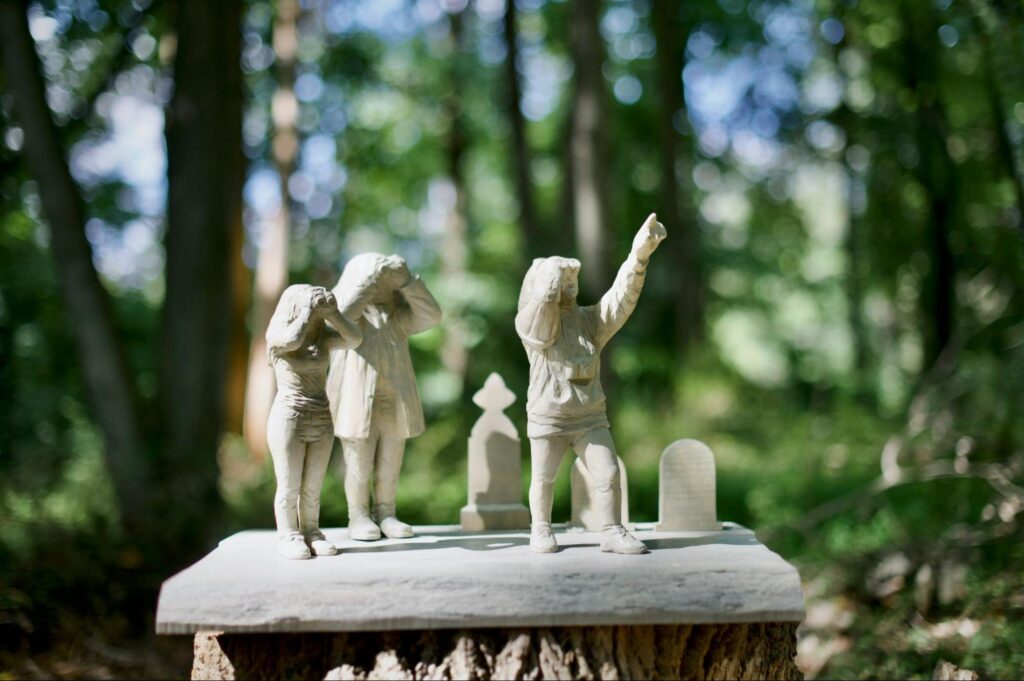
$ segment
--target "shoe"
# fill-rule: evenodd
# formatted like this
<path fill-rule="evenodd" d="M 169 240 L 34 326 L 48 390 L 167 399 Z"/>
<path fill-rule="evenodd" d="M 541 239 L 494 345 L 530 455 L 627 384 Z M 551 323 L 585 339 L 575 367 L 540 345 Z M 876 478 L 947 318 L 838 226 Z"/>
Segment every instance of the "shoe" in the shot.
<path fill-rule="evenodd" d="M 381 534 L 380 529 L 374 521 L 368 516 L 364 515 L 350 520 L 349 525 L 349 534 L 352 539 L 362 541 L 373 541 L 381 538 Z"/>
<path fill-rule="evenodd" d="M 296 533 L 278 539 L 277 546 L 277 553 L 280 557 L 291 560 L 302 560 L 311 558 L 310 550 L 302 536 Z"/>
<path fill-rule="evenodd" d="M 641 554 L 646 553 L 647 549 L 646 545 L 634 537 L 621 525 L 615 525 L 603 531 L 601 543 L 600 547 L 602 552 L 611 552 L 621 554 Z"/>
<path fill-rule="evenodd" d="M 305 540 L 314 556 L 331 556 L 336 555 L 338 551 L 335 545 L 327 540 L 322 531 L 317 530 L 306 533 Z"/>
<path fill-rule="evenodd" d="M 379 527 L 384 536 L 391 538 L 408 538 L 413 536 L 413 531 L 411 526 L 401 521 L 393 515 L 379 519 Z"/>
<path fill-rule="evenodd" d="M 531 523 L 530 549 L 535 552 L 540 553 L 553 553 L 557 551 L 558 546 L 550 523 L 546 522 Z"/>

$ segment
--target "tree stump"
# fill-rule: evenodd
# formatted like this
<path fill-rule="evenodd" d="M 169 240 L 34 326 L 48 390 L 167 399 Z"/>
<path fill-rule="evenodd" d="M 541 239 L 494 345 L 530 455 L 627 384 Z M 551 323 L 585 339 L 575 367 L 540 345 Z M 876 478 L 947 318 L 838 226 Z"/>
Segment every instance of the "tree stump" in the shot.
<path fill-rule="evenodd" d="M 798 679 L 803 678 L 793 661 L 796 650 L 795 623 L 757 623 L 753 624 L 616 626 L 292 634 L 223 634 L 203 632 L 195 634 L 193 679 L 628 679 Z"/>

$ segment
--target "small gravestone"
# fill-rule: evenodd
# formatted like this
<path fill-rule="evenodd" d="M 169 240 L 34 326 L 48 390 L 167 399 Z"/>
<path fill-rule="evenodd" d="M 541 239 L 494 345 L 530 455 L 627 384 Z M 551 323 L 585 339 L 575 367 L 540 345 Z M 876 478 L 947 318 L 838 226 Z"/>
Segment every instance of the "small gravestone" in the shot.
<path fill-rule="evenodd" d="M 708 446 L 698 440 L 682 439 L 672 443 L 663 451 L 660 462 L 659 519 L 656 529 L 660 531 L 719 531 L 721 527 L 717 519 L 716 505 L 715 463 L 713 454 Z"/>
<path fill-rule="evenodd" d="M 592 503 L 592 492 L 594 485 L 592 476 L 581 460 L 577 458 L 572 466 L 570 482 L 571 488 L 571 516 L 570 525 L 584 528 L 589 531 L 599 531 L 603 530 L 603 524 L 596 516 Z M 620 505 L 621 511 L 621 524 L 629 525 L 627 476 L 625 467 L 621 457 L 617 457 L 618 463 L 620 484 L 616 496 L 616 503 Z"/>
<path fill-rule="evenodd" d="M 475 531 L 498 529 L 525 529 L 530 527 L 530 513 L 522 503 L 521 460 L 521 444 L 515 426 L 503 411 L 514 403 L 516 396 L 506 386 L 499 374 L 491 373 L 484 385 L 472 399 L 484 412 L 473 427 L 468 443 L 468 503 L 460 512 L 460 522 L 463 529 Z"/>

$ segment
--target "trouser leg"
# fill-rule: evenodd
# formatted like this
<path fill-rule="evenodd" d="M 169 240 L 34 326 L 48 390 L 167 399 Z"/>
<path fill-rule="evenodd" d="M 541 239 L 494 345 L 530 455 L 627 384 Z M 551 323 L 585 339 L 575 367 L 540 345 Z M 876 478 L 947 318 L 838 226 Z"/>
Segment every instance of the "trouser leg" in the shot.
<path fill-rule="evenodd" d="M 569 444 L 565 438 L 555 437 L 553 438 L 531 438 L 531 482 L 529 494 L 531 517 L 532 523 L 545 522 L 551 523 L 551 514 L 553 499 L 553 485 L 561 463 L 567 450 Z"/>
<path fill-rule="evenodd" d="M 369 516 L 369 503 L 371 479 L 373 474 L 374 454 L 377 442 L 377 435 L 372 431 L 370 437 L 363 439 L 349 439 L 343 440 L 343 454 L 346 468 L 345 475 L 345 489 L 350 524 L 355 519 Z"/>
<path fill-rule="evenodd" d="M 621 510 L 620 506 L 618 458 L 610 432 L 606 427 L 587 432 L 573 443 L 574 450 L 589 472 L 594 483 L 593 496 L 594 509 L 604 530 L 621 524 Z"/>
<path fill-rule="evenodd" d="M 398 482 L 406 442 L 405 438 L 381 435 L 378 441 L 376 451 L 374 499 L 375 514 L 378 519 L 395 516 L 396 512 L 396 501 Z"/>
<path fill-rule="evenodd" d="M 294 424 L 284 417 L 279 417 L 272 410 L 268 425 L 268 444 L 273 461 L 277 486 L 274 501 L 275 520 L 279 537 L 284 537 L 299 532 L 298 504 L 306 446 L 294 434 Z"/>
<path fill-rule="evenodd" d="M 333 438 L 328 435 L 319 440 L 307 444 L 300 496 L 299 507 L 299 518 L 301 531 L 305 534 L 319 529 L 319 521 L 321 492 L 329 461 L 333 444 Z"/>

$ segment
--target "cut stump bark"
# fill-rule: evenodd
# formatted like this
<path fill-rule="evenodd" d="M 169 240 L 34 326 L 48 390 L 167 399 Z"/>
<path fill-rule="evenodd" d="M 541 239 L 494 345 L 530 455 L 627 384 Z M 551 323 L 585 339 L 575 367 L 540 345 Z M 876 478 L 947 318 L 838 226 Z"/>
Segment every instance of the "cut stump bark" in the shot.
<path fill-rule="evenodd" d="M 366 679 L 373 678 L 410 679 L 802 679 L 802 675 L 794 663 L 796 622 L 773 623 L 572 627 L 291 634 L 226 634 L 205 631 L 195 634 L 193 679 Z"/>

